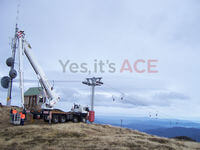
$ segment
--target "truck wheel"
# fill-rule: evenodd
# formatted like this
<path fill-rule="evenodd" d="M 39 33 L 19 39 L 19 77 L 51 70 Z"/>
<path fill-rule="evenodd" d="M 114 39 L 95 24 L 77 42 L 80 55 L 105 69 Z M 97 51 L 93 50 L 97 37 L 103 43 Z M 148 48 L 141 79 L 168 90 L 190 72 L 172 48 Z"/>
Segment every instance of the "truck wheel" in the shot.
<path fill-rule="evenodd" d="M 77 117 L 73 117 L 73 122 L 76 123 L 78 122 L 78 118 Z"/>
<path fill-rule="evenodd" d="M 57 115 L 53 115 L 52 119 L 53 123 L 58 123 L 59 119 L 58 121 L 58 116 Z"/>
<path fill-rule="evenodd" d="M 88 122 L 87 121 L 85 117 L 82 117 L 81 121 L 84 123 Z"/>
<path fill-rule="evenodd" d="M 59 121 L 62 123 L 66 122 L 66 117 L 64 116 L 60 116 Z"/>
<path fill-rule="evenodd" d="M 48 122 L 49 120 L 48 121 L 47 116 L 43 116 L 44 122 Z"/>
<path fill-rule="evenodd" d="M 37 119 L 37 115 L 35 114 L 33 114 L 33 119 Z"/>

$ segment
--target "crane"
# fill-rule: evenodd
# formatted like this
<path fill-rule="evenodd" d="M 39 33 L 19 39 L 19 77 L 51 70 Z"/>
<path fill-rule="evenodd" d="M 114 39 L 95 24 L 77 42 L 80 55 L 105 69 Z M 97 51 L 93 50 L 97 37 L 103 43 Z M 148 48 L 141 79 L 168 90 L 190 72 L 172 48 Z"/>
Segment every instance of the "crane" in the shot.
<path fill-rule="evenodd" d="M 24 35 L 24 31 L 20 31 L 18 32 L 19 46 L 19 71 L 20 81 L 21 95 L 22 103 L 24 102 L 23 98 L 24 98 L 23 73 L 23 59 L 22 57 L 23 53 L 25 54 L 29 61 L 36 74 L 40 84 L 41 85 L 48 100 L 46 103 L 45 107 L 50 108 L 52 108 L 60 99 L 60 97 L 56 94 L 48 81 L 47 77 L 46 76 L 36 59 L 32 52 L 32 49 L 30 44 L 25 40 Z"/>
<path fill-rule="evenodd" d="M 48 80 L 45 74 L 36 59 L 32 52 L 32 49 L 30 44 L 26 41 L 24 31 L 18 31 L 17 35 L 19 42 L 19 69 L 19 73 L 21 97 L 21 101 L 23 108 L 24 106 L 24 82 L 23 77 L 24 79 L 23 70 L 23 54 L 25 54 L 28 59 L 28 60 L 36 74 L 40 84 L 44 92 L 44 93 L 48 100 L 44 102 L 43 108 L 41 110 L 39 116 L 45 120 L 43 121 L 49 121 L 50 124 L 52 120 L 54 123 L 70 121 L 79 122 L 79 121 L 86 122 L 88 118 L 89 112 L 89 107 L 84 107 L 80 105 L 74 104 L 70 112 L 65 112 L 58 109 L 54 109 L 55 104 L 60 100 L 60 98 L 53 89 Z M 34 111 L 33 114 L 35 113 Z"/>

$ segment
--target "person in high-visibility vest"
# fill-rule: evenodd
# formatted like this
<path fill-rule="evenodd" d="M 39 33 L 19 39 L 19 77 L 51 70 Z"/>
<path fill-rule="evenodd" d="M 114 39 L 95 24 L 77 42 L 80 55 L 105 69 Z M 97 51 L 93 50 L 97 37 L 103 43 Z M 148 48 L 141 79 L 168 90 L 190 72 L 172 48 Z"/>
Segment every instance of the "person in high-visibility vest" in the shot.
<path fill-rule="evenodd" d="M 26 115 L 27 113 L 25 107 L 22 112 L 24 115 L 25 113 L 25 120 L 24 118 L 25 122 L 27 118 L 26 119 L 27 116 Z"/>
<path fill-rule="evenodd" d="M 13 109 L 11 107 L 10 112 L 11 115 L 13 113 Z"/>
<path fill-rule="evenodd" d="M 20 126 L 22 122 L 22 114 L 24 113 L 20 112 L 19 111 L 20 119 Z"/>
<path fill-rule="evenodd" d="M 13 120 L 13 109 L 11 107 L 10 112 L 10 118 L 12 122 Z"/>
<path fill-rule="evenodd" d="M 15 109 L 13 109 L 12 114 L 13 114 L 12 119 L 14 121 L 15 116 L 16 118 L 17 110 Z"/>
<path fill-rule="evenodd" d="M 21 124 L 23 127 L 24 124 L 25 114 L 22 113 L 20 116 L 21 118 Z"/>
<path fill-rule="evenodd" d="M 12 113 L 15 114 L 17 114 L 17 110 L 15 109 L 13 109 Z"/>
<path fill-rule="evenodd" d="M 23 112 L 19 112 L 21 118 L 22 113 Z"/>

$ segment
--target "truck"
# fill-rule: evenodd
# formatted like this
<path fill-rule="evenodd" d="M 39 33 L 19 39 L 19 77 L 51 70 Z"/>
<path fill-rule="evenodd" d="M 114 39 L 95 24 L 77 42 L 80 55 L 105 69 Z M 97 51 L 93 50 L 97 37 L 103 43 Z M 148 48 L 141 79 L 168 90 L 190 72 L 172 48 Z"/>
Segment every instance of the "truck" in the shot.
<path fill-rule="evenodd" d="M 54 90 L 52 86 L 50 84 L 44 72 L 37 61 L 32 52 L 32 49 L 30 45 L 26 40 L 24 31 L 19 31 L 17 35 L 18 35 L 18 39 L 19 57 L 19 71 L 20 83 L 21 93 L 22 105 L 24 108 L 24 93 L 23 66 L 23 59 L 22 57 L 24 53 L 36 74 L 43 91 L 45 100 L 43 104 L 41 109 L 37 110 L 33 109 L 31 110 L 27 110 L 27 112 L 29 112 L 33 114 L 33 118 L 36 119 L 42 119 L 46 122 L 53 123 L 63 123 L 68 121 L 79 122 L 87 122 L 88 118 L 92 118 L 88 116 L 90 115 L 89 107 L 84 107 L 80 105 L 76 104 L 74 104 L 71 110 L 67 112 L 57 109 L 54 108 L 55 104 L 59 102 L 60 98 Z"/>
<path fill-rule="evenodd" d="M 60 123 L 58 122 L 63 123 L 69 121 L 73 121 L 75 123 L 79 122 L 83 122 L 86 123 L 88 119 L 88 115 L 89 109 L 88 107 L 83 107 L 80 105 L 74 104 L 73 109 L 72 107 L 71 111 L 67 112 L 62 111 L 58 109 L 54 109 L 50 111 L 47 109 L 43 109 L 42 113 L 44 121 L 47 122 L 51 121 L 50 120 L 54 123 Z M 51 119 L 48 118 L 50 117 Z"/>

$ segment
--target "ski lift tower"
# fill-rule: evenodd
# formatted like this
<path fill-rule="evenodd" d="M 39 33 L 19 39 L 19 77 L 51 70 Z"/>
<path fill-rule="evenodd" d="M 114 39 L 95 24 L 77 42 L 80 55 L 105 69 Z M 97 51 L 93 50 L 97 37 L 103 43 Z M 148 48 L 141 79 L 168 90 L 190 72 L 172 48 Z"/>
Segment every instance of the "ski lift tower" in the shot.
<path fill-rule="evenodd" d="M 91 78 L 86 78 L 86 81 L 81 82 L 84 84 L 92 87 L 91 92 L 91 111 L 88 113 L 90 113 L 89 116 L 89 120 L 91 123 L 94 122 L 94 98 L 95 86 L 100 86 L 104 83 L 102 82 L 101 81 L 102 77 L 95 77 Z"/>

